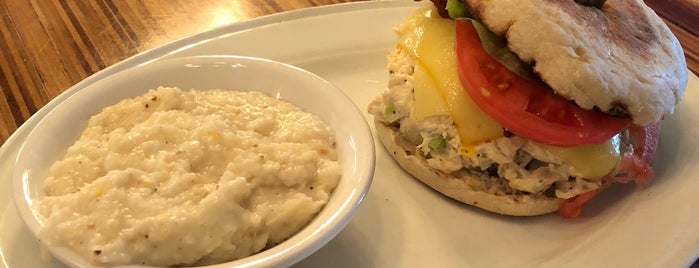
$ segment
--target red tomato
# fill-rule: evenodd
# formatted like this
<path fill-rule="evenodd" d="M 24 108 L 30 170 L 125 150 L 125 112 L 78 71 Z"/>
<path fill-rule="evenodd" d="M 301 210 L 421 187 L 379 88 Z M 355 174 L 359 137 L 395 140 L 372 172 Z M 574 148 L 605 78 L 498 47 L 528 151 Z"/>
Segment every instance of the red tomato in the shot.
<path fill-rule="evenodd" d="M 582 211 L 583 206 L 590 200 L 602 191 L 610 186 L 611 186 L 612 182 L 606 182 L 596 189 L 576 196 L 569 199 L 564 200 L 560 205 L 558 211 L 559 215 L 565 218 L 575 218 L 579 216 Z"/>
<path fill-rule="evenodd" d="M 607 188 L 613 183 L 627 183 L 633 181 L 639 186 L 644 187 L 650 183 L 654 175 L 651 165 L 657 148 L 659 138 L 660 124 L 656 123 L 651 125 L 643 126 L 634 125 L 629 128 L 633 145 L 633 151 L 626 153 L 618 165 L 614 172 L 605 178 L 605 183 L 600 187 L 596 189 L 563 201 L 560 205 L 559 210 L 559 215 L 566 218 L 575 218 L 580 214 L 585 203 L 586 203 L 603 190 Z"/>
<path fill-rule="evenodd" d="M 571 102 L 557 95 L 537 82 L 520 77 L 508 69 L 488 54 L 482 46 L 477 32 L 472 24 L 468 21 L 456 19 L 456 52 L 460 81 L 469 95 L 477 105 L 505 128 L 516 135 L 547 144 L 562 146 L 573 146 L 587 144 L 598 144 L 606 141 L 623 129 L 629 124 L 629 120 L 616 118 L 597 111 L 584 110 Z"/>
<path fill-rule="evenodd" d="M 619 165 L 619 171 L 608 179 L 620 183 L 627 183 L 633 181 L 639 186 L 644 187 L 650 183 L 654 175 L 651 165 L 657 148 L 659 138 L 660 124 L 656 123 L 650 125 L 642 126 L 632 125 L 629 129 L 633 146 L 633 152 L 627 152 L 623 157 Z"/>

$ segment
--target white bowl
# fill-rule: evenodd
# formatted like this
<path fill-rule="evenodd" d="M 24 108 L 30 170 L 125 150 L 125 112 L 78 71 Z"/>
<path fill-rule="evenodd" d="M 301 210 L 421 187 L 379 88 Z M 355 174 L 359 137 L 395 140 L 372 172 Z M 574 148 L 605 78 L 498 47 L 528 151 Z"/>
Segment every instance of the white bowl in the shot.
<path fill-rule="evenodd" d="M 36 212 L 32 207 L 33 202 L 43 197 L 42 182 L 47 175 L 50 166 L 65 153 L 66 149 L 78 139 L 89 117 L 122 99 L 138 96 L 158 86 L 172 86 L 184 89 L 203 89 L 214 88 L 261 91 L 294 104 L 321 117 L 335 130 L 339 160 L 343 171 L 341 180 L 325 207 L 303 230 L 281 244 L 249 257 L 208 267 L 268 267 L 289 266 L 312 254 L 336 236 L 348 223 L 370 187 L 375 167 L 375 155 L 372 135 L 363 115 L 350 99 L 328 82 L 311 73 L 289 65 L 264 59 L 235 56 L 197 56 L 151 62 L 118 73 L 89 85 L 63 101 L 47 114 L 30 133 L 19 151 L 13 176 L 13 192 L 16 207 L 22 219 L 36 237 L 42 224 Z M 48 246 L 49 251 L 58 259 L 70 266 L 77 267 L 90 266 L 86 261 L 66 249 Z"/>

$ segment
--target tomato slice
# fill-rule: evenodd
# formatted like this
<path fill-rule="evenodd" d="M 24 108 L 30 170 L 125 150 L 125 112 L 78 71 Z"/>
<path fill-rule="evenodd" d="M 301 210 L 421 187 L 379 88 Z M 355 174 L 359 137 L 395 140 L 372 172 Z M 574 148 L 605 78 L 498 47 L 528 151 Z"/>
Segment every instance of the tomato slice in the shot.
<path fill-rule="evenodd" d="M 596 110 L 585 110 L 551 91 L 539 83 L 528 79 L 523 78 L 509 70 L 485 51 L 475 28 L 470 21 L 456 19 L 456 46 L 457 64 L 460 80 L 468 94 L 479 107 L 509 131 L 519 136 L 543 143 L 560 146 L 572 146 L 588 144 L 598 144 L 606 141 L 629 125 L 630 121 L 610 116 Z"/>
<path fill-rule="evenodd" d="M 568 218 L 575 218 L 580 214 L 584 205 L 595 196 L 613 183 L 627 183 L 633 181 L 639 186 L 644 187 L 648 185 L 652 181 L 654 174 L 651 165 L 658 145 L 660 128 L 660 122 L 644 126 L 632 125 L 629 129 L 633 145 L 633 151 L 625 153 L 623 157 L 614 172 L 605 178 L 605 183 L 596 189 L 563 201 L 560 205 L 558 213 L 563 217 Z"/>
<path fill-rule="evenodd" d="M 586 192 L 566 200 L 565 200 L 560 204 L 558 214 L 565 218 L 576 218 L 581 214 L 583 206 L 594 197 L 605 189 L 612 185 L 611 181 L 606 182 L 596 189 L 591 191 Z"/>
<path fill-rule="evenodd" d="M 629 129 L 630 134 L 633 145 L 633 152 L 628 152 L 624 154 L 618 168 L 620 170 L 608 179 L 619 183 L 627 183 L 633 181 L 639 186 L 644 187 L 650 184 L 654 176 L 654 173 L 651 166 L 659 140 L 660 122 L 644 126 L 633 125 Z"/>

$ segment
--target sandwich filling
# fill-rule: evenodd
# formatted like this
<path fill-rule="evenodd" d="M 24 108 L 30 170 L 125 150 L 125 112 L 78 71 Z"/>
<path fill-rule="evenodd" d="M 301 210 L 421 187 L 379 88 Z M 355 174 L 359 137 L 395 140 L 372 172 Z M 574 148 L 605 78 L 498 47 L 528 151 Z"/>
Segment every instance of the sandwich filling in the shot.
<path fill-rule="evenodd" d="M 569 147 L 560 147 L 544 144 L 513 135 L 475 105 L 459 82 L 454 53 L 454 20 L 440 18 L 432 8 L 425 8 L 418 11 L 396 28 L 400 38 L 397 48 L 388 55 L 390 76 L 389 89 L 378 96 L 368 107 L 369 113 L 375 116 L 377 123 L 386 125 L 400 133 L 403 148 L 409 153 L 424 158 L 430 168 L 457 178 L 464 176 L 481 178 L 486 186 L 480 190 L 496 195 L 527 195 L 548 198 L 568 199 L 598 188 L 604 184 L 603 178 L 613 171 L 625 153 L 632 150 L 627 135 L 623 132 L 600 144 Z"/>

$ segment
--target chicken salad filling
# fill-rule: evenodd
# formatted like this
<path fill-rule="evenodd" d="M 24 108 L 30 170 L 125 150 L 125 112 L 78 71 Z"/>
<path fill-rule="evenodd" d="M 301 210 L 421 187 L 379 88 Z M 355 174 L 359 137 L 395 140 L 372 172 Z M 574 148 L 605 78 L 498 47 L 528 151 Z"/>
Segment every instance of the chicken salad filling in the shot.
<path fill-rule="evenodd" d="M 574 167 L 567 164 L 538 143 L 512 135 L 506 131 L 502 137 L 485 141 L 470 148 L 468 153 L 464 153 L 457 129 L 449 115 L 437 115 L 416 119 L 412 114 L 414 99 L 414 89 L 412 81 L 416 62 L 410 55 L 399 48 L 389 54 L 389 88 L 370 103 L 368 111 L 378 121 L 396 130 L 404 141 L 406 150 L 423 157 L 430 168 L 458 177 L 462 173 L 492 181 L 489 191 L 495 194 L 532 194 L 567 199 L 599 187 L 604 182 L 599 179 L 587 179 Z"/>

